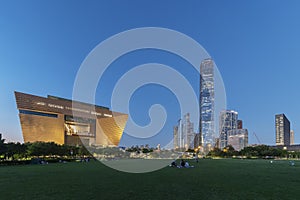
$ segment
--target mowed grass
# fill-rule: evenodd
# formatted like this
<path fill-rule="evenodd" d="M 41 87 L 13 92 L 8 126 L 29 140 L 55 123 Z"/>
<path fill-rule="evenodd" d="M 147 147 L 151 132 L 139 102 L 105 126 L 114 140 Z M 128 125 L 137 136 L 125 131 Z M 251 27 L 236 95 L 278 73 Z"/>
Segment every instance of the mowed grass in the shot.
<path fill-rule="evenodd" d="M 116 171 L 105 166 L 99 162 L 81 163 L 61 163 L 45 165 L 9 166 L 0 167 L 0 199 L 101 199 L 184 199 L 273 199 L 300 199 L 300 162 L 296 161 L 294 166 L 290 166 L 288 161 L 275 161 L 271 163 L 267 160 L 237 160 L 229 159 L 211 160 L 205 159 L 198 162 L 189 161 L 196 168 L 183 169 L 167 167 L 154 172 L 138 174 L 133 174 Z"/>

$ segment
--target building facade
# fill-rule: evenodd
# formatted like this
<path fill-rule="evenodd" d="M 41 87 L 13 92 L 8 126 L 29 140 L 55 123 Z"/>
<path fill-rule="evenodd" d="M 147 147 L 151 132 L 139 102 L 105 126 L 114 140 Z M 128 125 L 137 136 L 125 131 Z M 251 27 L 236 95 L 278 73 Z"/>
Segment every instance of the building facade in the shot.
<path fill-rule="evenodd" d="M 227 132 L 228 136 L 228 141 L 227 145 L 231 145 L 235 150 L 239 151 L 243 149 L 243 148 L 248 146 L 248 130 L 246 129 L 233 129 L 235 130 L 230 130 Z"/>
<path fill-rule="evenodd" d="M 194 149 L 194 139 L 195 135 L 194 130 L 194 125 L 190 120 L 190 115 L 188 112 L 185 116 L 184 114 L 184 118 L 182 126 L 182 131 L 184 148 L 187 150 L 188 149 Z"/>
<path fill-rule="evenodd" d="M 174 149 L 182 149 L 180 150 L 194 149 L 194 140 L 195 136 L 194 129 L 194 125 L 190 120 L 190 114 L 188 113 L 185 115 L 184 115 L 183 119 L 178 120 L 178 125 L 173 127 L 173 139 Z"/>
<path fill-rule="evenodd" d="M 290 122 L 284 114 L 279 114 L 275 115 L 275 121 L 276 139 L 276 145 L 282 145 L 289 146 L 290 144 Z"/>
<path fill-rule="evenodd" d="M 237 129 L 243 129 L 243 121 L 241 120 L 237 120 Z"/>
<path fill-rule="evenodd" d="M 294 145 L 294 130 L 291 130 L 290 133 L 290 145 Z"/>
<path fill-rule="evenodd" d="M 228 131 L 237 129 L 238 112 L 231 110 L 225 110 L 220 113 L 219 125 L 219 129 L 220 133 L 219 140 L 220 149 L 222 149 L 228 145 Z"/>
<path fill-rule="evenodd" d="M 127 114 L 110 111 L 108 108 L 70 100 L 58 97 L 48 95 L 48 97 L 46 98 L 18 92 L 15 92 L 15 96 L 21 125 L 24 142 L 34 142 L 38 141 L 47 142 L 54 142 L 58 144 L 77 145 L 86 145 L 117 146 L 120 140 L 128 118 Z"/>
<path fill-rule="evenodd" d="M 180 147 L 179 144 L 179 135 L 178 126 L 174 126 L 173 129 L 173 143 L 174 149 L 178 149 Z"/>
<path fill-rule="evenodd" d="M 199 133 L 196 133 L 194 139 L 194 149 L 198 149 L 199 151 L 199 147 L 200 148 L 202 143 L 201 140 L 203 138 L 201 138 Z"/>
<path fill-rule="evenodd" d="M 215 100 L 214 77 L 214 63 L 212 59 L 206 59 L 204 60 L 203 60 L 200 66 L 200 96 L 199 100 L 200 114 L 199 133 L 201 138 L 199 141 L 201 146 L 213 146 L 215 141 L 215 115 L 214 117 L 215 111 Z"/>

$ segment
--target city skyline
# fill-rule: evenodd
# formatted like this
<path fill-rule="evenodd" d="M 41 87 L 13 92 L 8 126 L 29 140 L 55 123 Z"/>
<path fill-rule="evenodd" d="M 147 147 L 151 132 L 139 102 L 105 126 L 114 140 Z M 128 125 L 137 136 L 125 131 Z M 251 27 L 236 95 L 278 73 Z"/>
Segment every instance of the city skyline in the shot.
<path fill-rule="evenodd" d="M 237 110 L 249 133 L 249 144 L 259 143 L 252 133 L 255 132 L 263 144 L 275 144 L 275 136 L 274 116 L 278 113 L 285 113 L 293 127 L 295 144 L 300 144 L 300 123 L 297 88 L 300 62 L 297 58 L 300 51 L 299 33 L 300 3 L 294 1 L 287 4 L 275 0 L 271 6 L 269 2 L 236 2 L 232 4 L 225 2 L 207 2 L 176 3 L 166 2 L 158 2 L 144 3 L 136 1 L 131 7 L 125 2 L 114 2 L 108 3 L 92 2 L 88 4 L 76 2 L 71 6 L 66 2 L 35 2 L 31 4 L 27 2 L 20 2 L 18 6 L 11 2 L 4 2 L 0 9 L 0 23 L 2 27 L 0 34 L 0 52 L 1 80 L 0 89 L 3 93 L 0 97 L 0 132 L 7 141 L 22 141 L 21 129 L 13 93 L 15 90 L 42 96 L 49 94 L 71 99 L 75 76 L 82 62 L 89 52 L 98 44 L 109 37 L 119 32 L 134 28 L 150 26 L 171 28 L 188 35 L 197 41 L 208 51 L 221 73 L 225 85 L 227 97 L 227 108 Z M 146 62 L 160 62 L 168 64 L 189 78 L 190 82 L 194 83 L 195 91 L 199 91 L 199 78 L 184 60 L 176 59 L 172 55 L 161 52 L 149 50 L 141 53 L 137 52 L 121 57 L 107 72 L 107 76 L 99 83 L 96 104 L 110 107 L 110 92 L 117 79 L 131 67 Z M 173 94 L 163 94 L 165 88 L 154 86 L 143 88 L 148 95 L 143 99 L 133 99 L 132 105 L 143 105 L 147 108 L 137 106 L 131 114 L 138 124 L 144 125 L 149 122 L 148 111 L 148 106 L 161 101 L 156 96 L 167 97 L 160 102 L 167 104 L 166 109 L 171 111 L 170 118 L 163 132 L 168 134 L 172 137 L 173 126 L 180 117 L 178 110 L 174 109 L 178 103 L 173 99 L 168 98 Z M 142 93 L 139 89 L 134 97 L 140 98 Z M 288 94 L 294 97 L 287 100 Z M 126 137 L 137 143 L 134 138 Z M 280 95 L 277 91 L 284 91 Z"/>

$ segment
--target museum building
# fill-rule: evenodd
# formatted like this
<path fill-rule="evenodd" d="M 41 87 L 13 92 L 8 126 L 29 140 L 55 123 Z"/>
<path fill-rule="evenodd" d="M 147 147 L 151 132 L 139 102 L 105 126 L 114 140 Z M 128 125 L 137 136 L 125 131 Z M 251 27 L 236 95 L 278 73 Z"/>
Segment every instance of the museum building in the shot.
<path fill-rule="evenodd" d="M 54 142 L 58 144 L 77 145 L 117 146 L 118 146 L 124 130 L 128 118 L 127 114 L 111 111 L 109 108 L 85 103 L 48 95 L 47 98 L 19 92 L 15 92 L 16 103 L 18 108 L 20 121 L 24 142 L 34 142 L 38 141 L 47 142 Z"/>

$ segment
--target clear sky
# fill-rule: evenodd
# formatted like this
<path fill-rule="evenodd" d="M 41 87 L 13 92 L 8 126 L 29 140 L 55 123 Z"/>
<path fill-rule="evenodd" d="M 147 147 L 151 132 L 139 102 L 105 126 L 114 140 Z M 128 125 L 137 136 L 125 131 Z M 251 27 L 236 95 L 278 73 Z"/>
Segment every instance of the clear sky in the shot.
<path fill-rule="evenodd" d="M 228 109 L 233 109 L 239 112 L 239 117 L 244 121 L 244 127 L 249 129 L 249 143 L 258 143 L 252 133 L 256 132 L 262 143 L 269 144 L 275 144 L 275 134 L 274 115 L 278 113 L 285 113 L 289 119 L 295 132 L 295 142 L 300 144 L 300 108 L 299 104 L 300 66 L 300 2 L 296 0 L 286 2 L 278 0 L 268 1 L 255 0 L 251 1 L 153 1 L 58 1 L 13 1 L 0 1 L 0 131 L 8 141 L 23 141 L 13 91 L 18 91 L 43 96 L 49 94 L 71 99 L 73 86 L 77 71 L 87 54 L 100 42 L 115 34 L 129 29 L 141 27 L 164 27 L 179 31 L 191 37 L 201 44 L 210 54 L 219 68 L 226 88 Z M 187 63 L 173 55 L 153 50 L 131 53 L 117 60 L 107 72 L 107 76 L 98 84 L 96 104 L 110 107 L 110 92 L 114 84 L 122 74 L 135 65 L 150 62 L 157 62 L 171 65 L 189 78 L 197 90 L 198 78 Z M 148 123 L 148 108 L 154 103 L 166 104 L 166 110 L 171 112 L 171 116 L 163 130 L 165 134 L 172 136 L 172 128 L 179 116 L 177 107 L 178 103 L 172 94 L 164 88 L 154 85 L 139 89 L 134 95 L 131 104 L 133 118 L 141 125 Z"/>

